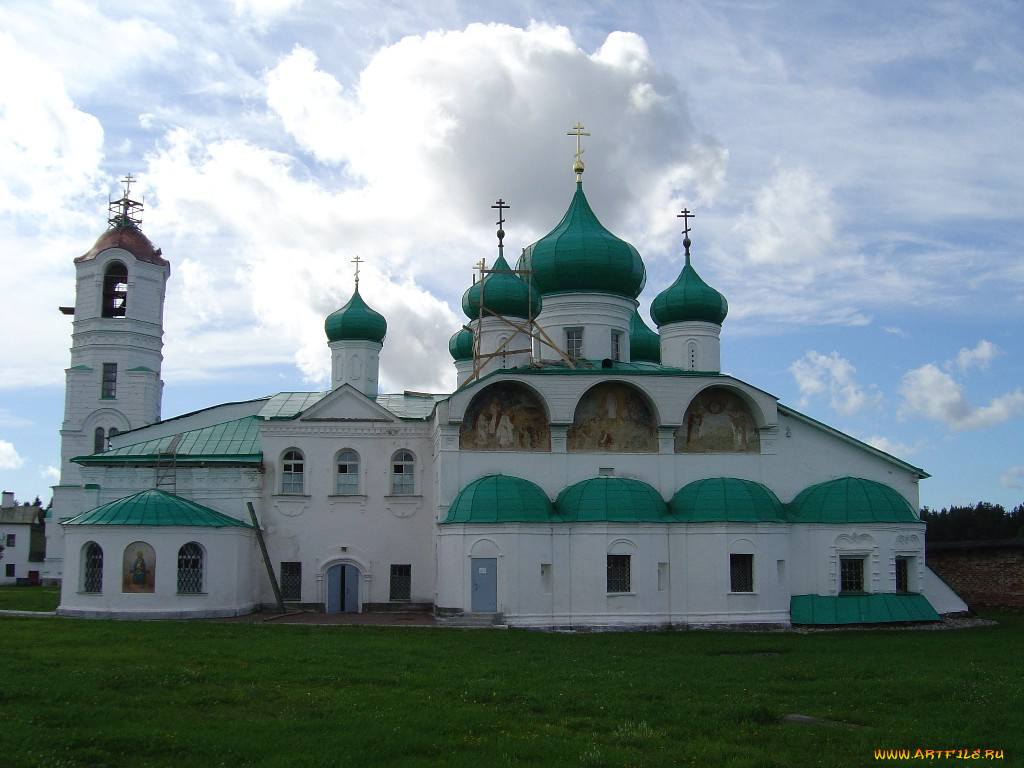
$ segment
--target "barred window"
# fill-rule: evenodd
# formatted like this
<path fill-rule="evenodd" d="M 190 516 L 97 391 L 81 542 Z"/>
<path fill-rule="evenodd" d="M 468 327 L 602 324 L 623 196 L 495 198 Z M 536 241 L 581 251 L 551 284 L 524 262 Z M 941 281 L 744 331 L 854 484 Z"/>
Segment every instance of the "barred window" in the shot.
<path fill-rule="evenodd" d="M 730 554 L 730 590 L 733 592 L 753 592 L 753 554 Z"/>
<path fill-rule="evenodd" d="M 906 557 L 898 557 L 895 559 L 896 579 L 896 593 L 906 593 L 910 592 L 909 585 L 909 564 L 910 558 Z"/>
<path fill-rule="evenodd" d="M 103 578 L 103 550 L 96 542 L 89 542 L 85 548 L 85 557 L 83 579 L 83 591 L 87 593 L 101 593 Z"/>
<path fill-rule="evenodd" d="M 283 455 L 282 464 L 281 494 L 302 494 L 304 489 L 304 458 L 301 452 L 296 450 L 289 450 Z"/>
<path fill-rule="evenodd" d="M 395 453 L 392 459 L 392 495 L 408 495 L 414 493 L 414 473 L 415 459 L 410 451 L 402 450 Z"/>
<path fill-rule="evenodd" d="M 338 453 L 336 464 L 337 470 L 336 479 L 336 493 L 342 495 L 354 495 L 358 493 L 359 467 L 359 456 L 354 450 L 344 450 Z"/>
<path fill-rule="evenodd" d="M 302 575 L 301 562 L 281 562 L 280 566 L 280 587 L 283 600 L 292 601 L 301 601 L 301 589 Z"/>
<path fill-rule="evenodd" d="M 840 557 L 840 592 L 864 592 L 864 559 L 861 557 Z"/>
<path fill-rule="evenodd" d="M 607 555 L 607 593 L 627 593 L 631 591 L 630 586 L 630 567 L 631 555 L 610 555 Z"/>
<path fill-rule="evenodd" d="M 407 601 L 411 599 L 411 564 L 392 564 L 390 567 L 390 600 L 397 601 Z"/>
<path fill-rule="evenodd" d="M 182 594 L 198 594 L 203 592 L 203 572 L 204 564 L 203 551 L 199 544 L 190 542 L 180 548 L 178 554 L 177 591 Z"/>

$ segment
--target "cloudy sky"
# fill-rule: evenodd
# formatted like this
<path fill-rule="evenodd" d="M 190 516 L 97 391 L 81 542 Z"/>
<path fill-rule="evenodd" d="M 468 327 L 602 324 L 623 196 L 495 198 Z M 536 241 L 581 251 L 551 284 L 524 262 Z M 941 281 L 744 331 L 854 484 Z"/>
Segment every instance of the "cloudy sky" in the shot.
<path fill-rule="evenodd" d="M 361 293 L 390 323 L 382 358 L 382 390 L 451 391 L 455 377 L 446 342 L 462 321 L 458 303 L 478 260 L 495 256 L 493 202 L 507 200 L 506 245 L 515 253 L 557 225 L 574 191 L 572 125 L 586 125 L 584 189 L 602 223 L 639 248 L 649 271 L 641 312 L 681 269 L 680 208 L 692 209 L 693 264 L 731 304 L 722 335 L 723 370 L 772 393 L 788 405 L 927 470 L 920 499 L 933 508 L 985 500 L 1011 507 L 1024 501 L 1024 264 L 1020 234 L 1024 197 L 1024 7 L 1018 2 L 618 2 L 279 0 L 172 1 L 10 0 L 0 4 L 0 339 L 0 484 L 23 500 L 48 499 L 56 474 L 71 323 L 56 307 L 74 303 L 73 258 L 85 252 L 106 227 L 106 205 L 130 171 L 145 202 L 143 230 L 173 264 L 165 314 L 164 417 L 225 401 L 329 386 L 329 358 L 322 320 L 351 296 L 354 255 L 362 257 Z"/>

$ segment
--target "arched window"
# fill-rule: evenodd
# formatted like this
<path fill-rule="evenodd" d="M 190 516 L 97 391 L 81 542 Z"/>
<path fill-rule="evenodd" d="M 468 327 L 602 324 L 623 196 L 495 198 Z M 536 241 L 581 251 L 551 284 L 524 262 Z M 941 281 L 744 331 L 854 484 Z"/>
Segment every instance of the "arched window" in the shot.
<path fill-rule="evenodd" d="M 105 432 L 102 427 L 97 427 L 94 432 L 94 453 L 98 453 L 104 451 L 106 448 L 106 441 Z"/>
<path fill-rule="evenodd" d="M 203 592 L 204 556 L 201 546 L 194 542 L 189 542 L 180 548 L 178 554 L 177 577 L 177 590 L 179 594 L 197 594 Z"/>
<path fill-rule="evenodd" d="M 109 446 L 109 440 L 119 434 L 119 430 L 115 427 L 111 427 L 108 431 L 107 435 L 108 441 L 107 445 Z"/>
<path fill-rule="evenodd" d="M 111 262 L 107 267 L 104 277 L 103 286 L 102 309 L 102 317 L 109 318 L 120 318 L 126 316 L 126 305 L 128 284 L 128 274 L 126 266 L 119 262 Z"/>
<path fill-rule="evenodd" d="M 281 494 L 302 494 L 304 490 L 304 458 L 301 452 L 293 449 L 284 453 L 282 460 L 282 471 Z"/>
<path fill-rule="evenodd" d="M 103 550 L 96 542 L 90 542 L 85 546 L 84 555 L 83 582 L 83 593 L 101 593 L 103 578 Z"/>
<path fill-rule="evenodd" d="M 413 454 L 405 449 L 395 453 L 392 458 L 392 495 L 408 495 L 414 493 L 414 476 L 415 460 Z"/>
<path fill-rule="evenodd" d="M 340 495 L 356 495 L 359 491 L 359 455 L 353 450 L 346 449 L 339 452 L 336 459 L 336 493 Z"/>

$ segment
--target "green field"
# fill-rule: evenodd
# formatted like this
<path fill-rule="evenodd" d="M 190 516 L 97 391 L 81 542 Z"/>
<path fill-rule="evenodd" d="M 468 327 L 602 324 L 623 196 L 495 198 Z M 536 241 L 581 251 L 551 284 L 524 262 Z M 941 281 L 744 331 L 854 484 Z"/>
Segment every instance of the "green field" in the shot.
<path fill-rule="evenodd" d="M 478 766 L 859 766 L 875 763 L 875 749 L 1004 750 L 1001 765 L 1024 765 L 1024 617 L 1007 615 L 998 626 L 952 631 L 763 632 L 548 633 L 517 631 L 283 625 L 278 623 L 122 622 L 0 617 L 0 762 L 5 766 Z M 803 726 L 782 721 L 792 712 L 833 722 Z"/>

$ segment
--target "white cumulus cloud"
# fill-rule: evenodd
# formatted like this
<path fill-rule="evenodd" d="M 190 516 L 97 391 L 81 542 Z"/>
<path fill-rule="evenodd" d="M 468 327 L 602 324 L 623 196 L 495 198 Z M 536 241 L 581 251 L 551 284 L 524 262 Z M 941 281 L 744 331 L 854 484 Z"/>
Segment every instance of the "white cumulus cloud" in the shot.
<path fill-rule="evenodd" d="M 25 462 L 17 452 L 14 445 L 6 440 L 0 439 L 0 469 L 12 470 L 21 468 Z"/>
<path fill-rule="evenodd" d="M 938 421 L 955 430 L 987 428 L 1024 415 L 1024 391 L 1018 388 L 1012 392 L 993 398 L 987 406 L 977 406 L 971 403 L 967 397 L 963 386 L 948 373 L 934 364 L 930 363 L 904 373 L 898 388 L 903 400 L 900 410 L 901 416 L 916 415 Z"/>
<path fill-rule="evenodd" d="M 791 365 L 789 369 L 793 375 L 801 395 L 801 407 L 806 407 L 812 399 L 821 396 L 828 396 L 830 407 L 839 412 L 848 415 L 879 404 L 883 401 L 881 394 L 872 386 L 865 388 L 856 381 L 856 369 L 850 362 L 834 351 L 828 356 L 812 350 Z"/>

